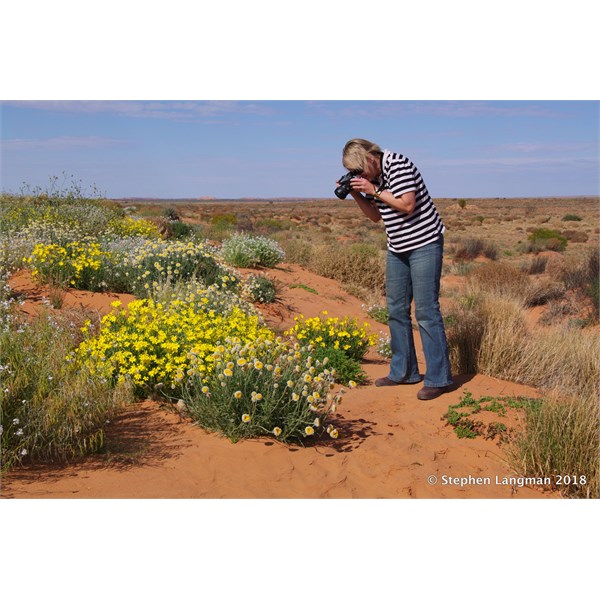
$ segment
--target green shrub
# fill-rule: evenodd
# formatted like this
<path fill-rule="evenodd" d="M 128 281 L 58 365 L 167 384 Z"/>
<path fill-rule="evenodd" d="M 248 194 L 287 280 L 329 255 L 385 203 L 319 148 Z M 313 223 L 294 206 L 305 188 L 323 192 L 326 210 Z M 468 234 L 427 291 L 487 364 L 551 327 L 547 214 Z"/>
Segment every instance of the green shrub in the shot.
<path fill-rule="evenodd" d="M 175 220 L 171 222 L 172 230 L 172 235 L 174 239 L 181 239 L 188 238 L 194 235 L 195 231 L 196 231 L 193 225 L 183 222 L 179 220 Z"/>
<path fill-rule="evenodd" d="M 207 378 L 198 374 L 192 375 L 181 389 L 181 397 L 188 413 L 195 422 L 207 430 L 221 433 L 234 442 L 242 438 L 270 436 L 287 443 L 302 443 L 326 431 L 332 437 L 337 437 L 338 433 L 331 425 L 326 428 L 328 415 L 335 411 L 338 399 L 330 394 L 330 389 L 333 384 L 333 376 L 327 366 L 310 356 L 306 359 L 306 349 L 277 340 L 273 342 L 258 340 L 254 343 L 244 344 L 234 339 L 227 339 L 221 348 L 215 352 L 211 361 L 215 366 L 214 375 Z"/>
<path fill-rule="evenodd" d="M 277 286 L 275 282 L 268 278 L 260 275 L 250 275 L 245 284 L 245 290 L 252 302 L 271 303 L 276 301 L 278 294 Z"/>
<path fill-rule="evenodd" d="M 366 383 L 368 379 L 359 361 L 348 356 L 343 350 L 330 347 L 320 347 L 315 349 L 311 347 L 306 357 L 313 356 L 315 360 L 323 363 L 324 359 L 327 358 L 326 366 L 333 371 L 334 381 L 343 385 L 362 384 Z"/>
<path fill-rule="evenodd" d="M 580 216 L 572 214 L 567 214 L 563 216 L 562 220 L 565 221 L 580 221 L 584 220 Z"/>
<path fill-rule="evenodd" d="M 180 221 L 181 217 L 178 211 L 175 207 L 170 206 L 165 208 L 162 213 L 164 217 L 171 221 Z"/>
<path fill-rule="evenodd" d="M 233 266 L 243 268 L 250 268 L 260 266 L 270 268 L 281 262 L 285 258 L 285 254 L 279 245 L 271 239 L 260 236 L 252 236 L 245 234 L 236 234 L 223 242 L 221 253 L 223 260 Z"/>
<path fill-rule="evenodd" d="M 551 229 L 537 228 L 532 231 L 528 237 L 528 240 L 533 244 L 535 248 L 563 252 L 567 246 L 567 238 L 557 231 Z"/>

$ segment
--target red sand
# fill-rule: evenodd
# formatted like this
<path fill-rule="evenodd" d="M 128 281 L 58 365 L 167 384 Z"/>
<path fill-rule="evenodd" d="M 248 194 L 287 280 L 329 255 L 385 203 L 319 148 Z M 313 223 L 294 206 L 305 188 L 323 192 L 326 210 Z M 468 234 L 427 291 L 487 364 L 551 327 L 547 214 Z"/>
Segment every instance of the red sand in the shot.
<path fill-rule="evenodd" d="M 539 395 L 535 389 L 481 375 L 456 377 L 455 389 L 433 401 L 423 402 L 415 398 L 421 384 L 383 388 L 367 385 L 348 391 L 335 418 L 340 437 L 307 447 L 288 447 L 268 438 L 235 443 L 204 431 L 175 413 L 164 410 L 157 402 L 145 401 L 133 406 L 107 428 L 110 453 L 65 466 L 25 467 L 5 475 L 0 493 L 5 498 L 442 498 L 558 498 L 559 494 L 519 485 L 507 464 L 503 449 L 490 439 L 459 439 L 442 418 L 449 405 L 457 403 L 466 390 L 477 398 L 484 395 Z M 373 331 L 387 332 L 387 327 L 365 317 L 362 302 L 344 291 L 336 282 L 315 275 L 295 265 L 284 265 L 267 273 L 284 284 L 281 303 L 264 307 L 268 323 L 279 330 L 291 326 L 295 315 L 314 316 L 327 309 L 329 316 L 355 316 L 370 323 Z M 126 303 L 132 296 L 71 291 L 65 297 L 64 306 L 84 306 L 105 314 L 116 297 Z M 40 303 L 44 290 L 37 288 L 23 271 L 10 281 L 12 288 L 29 296 L 24 308 L 31 314 Z M 388 373 L 388 363 L 371 350 L 363 367 L 372 380 Z M 419 333 L 415 333 L 418 355 L 423 370 Z M 319 292 L 315 294 L 289 284 L 302 284 Z"/>

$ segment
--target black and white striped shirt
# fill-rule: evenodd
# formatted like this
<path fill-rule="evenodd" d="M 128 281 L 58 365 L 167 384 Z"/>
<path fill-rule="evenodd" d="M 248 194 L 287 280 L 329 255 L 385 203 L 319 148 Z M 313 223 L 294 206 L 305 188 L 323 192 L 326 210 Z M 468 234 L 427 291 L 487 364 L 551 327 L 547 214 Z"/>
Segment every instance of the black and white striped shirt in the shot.
<path fill-rule="evenodd" d="M 404 252 L 418 248 L 434 241 L 445 232 L 445 227 L 429 194 L 422 177 L 416 166 L 407 157 L 384 149 L 382 160 L 382 181 L 377 191 L 390 191 L 396 198 L 407 192 L 414 191 L 416 196 L 415 210 L 409 215 L 393 208 L 377 198 L 374 199 L 385 225 L 388 249 L 394 252 Z"/>

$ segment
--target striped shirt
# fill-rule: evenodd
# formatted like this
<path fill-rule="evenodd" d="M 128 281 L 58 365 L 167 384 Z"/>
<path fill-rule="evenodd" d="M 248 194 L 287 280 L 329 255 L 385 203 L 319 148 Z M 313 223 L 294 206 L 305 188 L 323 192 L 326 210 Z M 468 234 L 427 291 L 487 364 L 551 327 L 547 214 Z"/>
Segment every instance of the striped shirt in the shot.
<path fill-rule="evenodd" d="M 383 220 L 386 231 L 388 249 L 394 252 L 404 252 L 424 246 L 438 239 L 445 231 L 444 225 L 431 198 L 420 173 L 417 168 L 407 157 L 384 149 L 382 160 L 382 179 L 377 191 L 390 191 L 396 198 L 407 192 L 414 191 L 416 196 L 415 210 L 409 215 L 393 208 L 384 202 L 375 197 L 374 200 Z"/>

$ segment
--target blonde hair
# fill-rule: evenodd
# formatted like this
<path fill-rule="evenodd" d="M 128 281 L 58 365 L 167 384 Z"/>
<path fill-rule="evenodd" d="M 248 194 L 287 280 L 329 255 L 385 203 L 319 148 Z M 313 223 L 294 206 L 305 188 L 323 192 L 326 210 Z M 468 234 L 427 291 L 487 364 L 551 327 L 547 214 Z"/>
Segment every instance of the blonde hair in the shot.
<path fill-rule="evenodd" d="M 381 149 L 377 144 L 364 139 L 357 138 L 347 142 L 343 150 L 343 166 L 350 171 L 358 170 L 362 172 L 367 168 L 367 156 L 370 154 L 374 155 L 383 153 Z"/>

